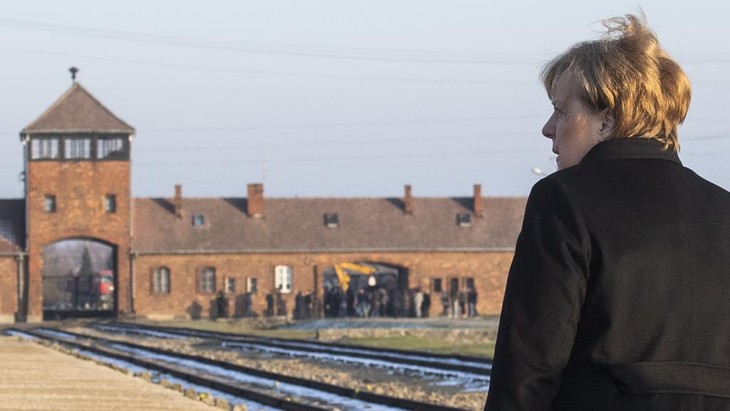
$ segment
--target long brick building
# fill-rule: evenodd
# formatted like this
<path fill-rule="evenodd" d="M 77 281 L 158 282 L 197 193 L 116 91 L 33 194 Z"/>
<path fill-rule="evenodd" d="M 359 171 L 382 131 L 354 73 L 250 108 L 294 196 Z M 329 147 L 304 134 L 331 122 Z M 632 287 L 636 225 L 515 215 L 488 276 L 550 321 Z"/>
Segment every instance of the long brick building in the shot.
<path fill-rule="evenodd" d="M 131 150 L 136 131 L 106 108 L 77 82 L 48 109 L 20 133 L 25 159 L 25 199 L 0 200 L 0 322 L 35 321 L 62 316 L 101 315 L 138 315 L 152 318 L 262 315 L 302 315 L 301 302 L 306 300 L 307 316 L 339 315 L 332 298 L 336 289 L 344 306 L 348 294 L 343 292 L 340 264 L 351 263 L 342 273 L 349 274 L 349 303 L 358 289 L 388 292 L 388 315 L 409 315 L 408 304 L 416 289 L 431 295 L 431 316 L 442 313 L 441 296 L 451 304 L 460 290 L 476 290 L 478 312 L 492 314 L 499 312 L 506 277 L 525 204 L 525 198 L 483 197 L 478 183 L 469 197 L 427 198 L 414 197 L 406 184 L 402 198 L 266 198 L 262 183 L 243 186 L 241 198 L 187 198 L 178 184 L 167 198 L 132 198 L 130 186 Z"/>

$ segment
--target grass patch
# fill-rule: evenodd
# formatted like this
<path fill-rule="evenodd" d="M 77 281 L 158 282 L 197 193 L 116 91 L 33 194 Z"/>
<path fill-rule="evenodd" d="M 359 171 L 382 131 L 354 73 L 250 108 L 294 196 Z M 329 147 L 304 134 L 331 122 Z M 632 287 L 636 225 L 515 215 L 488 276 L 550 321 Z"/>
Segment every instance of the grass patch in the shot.
<path fill-rule="evenodd" d="M 144 319 L 135 319 L 135 323 L 167 327 L 187 328 L 198 330 L 239 334 L 274 338 L 308 340 L 317 340 L 318 331 L 314 329 L 300 329 L 284 327 L 277 328 L 288 323 L 286 321 L 260 317 L 243 319 L 216 320 L 202 319 L 198 320 L 184 319 L 158 320 Z M 494 340 L 490 340 L 475 342 L 462 342 L 449 339 L 431 338 L 409 335 L 401 336 L 369 337 L 343 337 L 335 342 L 343 344 L 365 346 L 374 348 L 395 349 L 418 351 L 440 354 L 464 355 L 492 359 L 494 351 Z"/>
<path fill-rule="evenodd" d="M 276 328 L 278 324 L 274 322 L 254 319 L 224 320 L 210 320 L 204 319 L 198 320 L 182 319 L 178 319 L 166 321 L 159 321 L 144 319 L 140 319 L 133 322 L 150 325 L 168 327 L 187 328 L 197 330 L 228 333 L 250 335 L 275 338 L 292 339 L 316 339 L 316 330 L 288 329 L 284 328 L 280 329 Z"/>
<path fill-rule="evenodd" d="M 487 341 L 480 343 L 462 343 L 446 340 L 408 336 L 398 336 L 396 337 L 366 338 L 345 338 L 337 342 L 340 343 L 364 346 L 376 348 L 409 350 L 427 352 L 438 354 L 454 354 L 492 359 L 494 352 L 494 341 Z"/>

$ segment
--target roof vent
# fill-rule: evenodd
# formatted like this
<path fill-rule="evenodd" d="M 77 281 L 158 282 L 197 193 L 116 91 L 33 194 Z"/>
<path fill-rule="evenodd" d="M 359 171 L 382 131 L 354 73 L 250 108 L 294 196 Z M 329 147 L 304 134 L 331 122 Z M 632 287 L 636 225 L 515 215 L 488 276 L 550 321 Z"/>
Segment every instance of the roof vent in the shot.
<path fill-rule="evenodd" d="M 339 225 L 339 218 L 337 213 L 325 213 L 324 216 L 324 223 L 327 228 L 337 228 Z"/>
<path fill-rule="evenodd" d="M 458 213 L 457 216 L 457 222 L 458 226 L 463 228 L 468 227 L 470 227 L 472 222 L 471 214 L 467 213 Z"/>

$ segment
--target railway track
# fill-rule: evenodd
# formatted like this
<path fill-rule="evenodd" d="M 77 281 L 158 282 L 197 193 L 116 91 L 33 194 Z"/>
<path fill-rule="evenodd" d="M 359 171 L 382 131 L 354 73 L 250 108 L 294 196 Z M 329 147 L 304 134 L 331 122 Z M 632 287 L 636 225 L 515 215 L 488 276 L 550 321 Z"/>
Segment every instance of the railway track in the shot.
<path fill-rule="evenodd" d="M 201 338 L 218 341 L 227 348 L 265 352 L 292 357 L 304 357 L 322 360 L 337 361 L 395 369 L 400 371 L 439 376 L 443 378 L 461 378 L 470 379 L 477 383 L 488 384 L 491 367 L 491 362 L 481 358 L 456 355 L 444 355 L 402 350 L 389 350 L 340 344 L 326 343 L 304 340 L 280 339 L 228 333 L 195 330 L 187 328 L 160 327 L 123 323 L 112 323 L 106 324 L 98 323 L 90 326 L 95 329 L 107 332 L 122 333 L 160 338 Z"/>
<path fill-rule="evenodd" d="M 26 331 L 12 330 L 14 334 L 56 343 L 96 359 L 101 362 L 119 362 L 139 367 L 154 373 L 185 381 L 232 397 L 262 405 L 271 409 L 303 411 L 342 410 L 401 410 L 454 411 L 458 408 L 431 404 L 377 394 L 300 378 L 277 374 L 198 356 L 108 339 L 42 327 Z"/>

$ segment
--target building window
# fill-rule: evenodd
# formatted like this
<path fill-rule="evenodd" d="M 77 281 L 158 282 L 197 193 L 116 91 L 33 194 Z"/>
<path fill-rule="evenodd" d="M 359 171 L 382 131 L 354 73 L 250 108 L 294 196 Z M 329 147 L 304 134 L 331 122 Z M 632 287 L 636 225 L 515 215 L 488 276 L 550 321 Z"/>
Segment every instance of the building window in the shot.
<path fill-rule="evenodd" d="M 45 195 L 44 198 L 44 211 L 50 213 L 55 213 L 57 208 L 55 195 Z"/>
<path fill-rule="evenodd" d="M 461 213 L 457 214 L 457 223 L 461 228 L 470 227 L 471 225 L 471 214 L 467 213 Z"/>
<path fill-rule="evenodd" d="M 169 268 L 165 267 L 160 267 L 155 270 L 153 274 L 152 289 L 153 293 L 159 293 L 170 294 L 170 272 Z"/>
<path fill-rule="evenodd" d="M 235 294 L 236 292 L 236 279 L 234 278 L 226 278 L 225 281 L 225 291 L 226 293 Z"/>
<path fill-rule="evenodd" d="M 204 293 L 211 293 L 215 292 L 216 288 L 216 278 L 215 269 L 211 267 L 207 267 L 201 270 L 200 275 L 199 292 Z"/>
<path fill-rule="evenodd" d="M 443 291 L 443 286 L 442 279 L 440 278 L 435 278 L 432 280 L 433 288 L 433 292 L 437 292 L 439 293 Z"/>
<path fill-rule="evenodd" d="M 58 139 L 54 138 L 36 138 L 31 140 L 31 159 L 59 159 L 59 144 Z"/>
<path fill-rule="evenodd" d="M 127 156 L 125 156 L 124 138 L 99 138 L 97 141 L 97 159 L 123 159 Z"/>
<path fill-rule="evenodd" d="M 205 222 L 205 216 L 202 214 L 197 213 L 192 215 L 192 222 L 193 226 L 197 227 L 201 227 L 204 226 Z"/>
<path fill-rule="evenodd" d="M 66 159 L 91 159 L 91 138 L 66 138 L 65 141 L 64 150 L 64 154 Z"/>
<path fill-rule="evenodd" d="M 248 279 L 247 277 L 247 292 L 249 293 L 256 294 L 258 289 L 257 284 L 257 278 L 253 277 L 249 277 Z"/>
<path fill-rule="evenodd" d="M 289 266 L 275 266 L 275 288 L 283 293 L 290 293 L 292 289 L 292 268 Z"/>
<path fill-rule="evenodd" d="M 324 217 L 325 226 L 329 228 L 337 228 L 339 225 L 339 218 L 337 213 L 326 213 L 325 212 Z"/>
<path fill-rule="evenodd" d="M 107 194 L 105 197 L 105 212 L 110 213 L 114 213 L 118 210 L 117 209 L 116 195 L 112 194 Z"/>
<path fill-rule="evenodd" d="M 449 292 L 452 296 L 456 296 L 460 288 L 459 285 L 459 279 L 457 278 L 452 278 L 450 279 L 449 288 Z"/>

